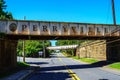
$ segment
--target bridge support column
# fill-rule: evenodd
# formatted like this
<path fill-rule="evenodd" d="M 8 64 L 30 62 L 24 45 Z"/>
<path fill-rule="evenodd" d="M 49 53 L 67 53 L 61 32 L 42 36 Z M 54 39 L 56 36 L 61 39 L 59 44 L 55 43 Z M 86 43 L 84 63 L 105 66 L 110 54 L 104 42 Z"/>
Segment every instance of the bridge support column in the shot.
<path fill-rule="evenodd" d="M 118 39 L 114 40 L 108 40 L 105 42 L 107 42 L 106 46 L 107 52 L 106 50 L 107 54 L 107 60 L 112 61 L 120 61 L 120 40 L 116 40 Z"/>
<path fill-rule="evenodd" d="M 7 70 L 16 66 L 17 62 L 17 53 L 16 55 L 17 48 L 16 50 L 17 46 L 17 41 L 15 40 L 0 40 L 0 72 L 2 70 L 3 71 Z"/>

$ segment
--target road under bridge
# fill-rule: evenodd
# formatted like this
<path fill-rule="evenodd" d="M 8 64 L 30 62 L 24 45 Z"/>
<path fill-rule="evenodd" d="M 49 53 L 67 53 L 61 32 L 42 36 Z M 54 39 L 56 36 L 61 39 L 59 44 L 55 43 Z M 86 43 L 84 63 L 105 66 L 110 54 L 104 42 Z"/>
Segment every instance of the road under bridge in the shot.
<path fill-rule="evenodd" d="M 3 70 L 7 68 L 14 67 L 15 67 L 17 62 L 17 58 L 16 53 L 18 40 L 22 39 L 23 40 L 66 40 L 64 39 L 71 40 L 106 40 L 107 43 L 109 43 L 109 44 L 106 44 L 106 50 L 107 60 L 115 60 L 119 61 L 120 60 L 116 58 L 116 59 L 113 59 L 113 55 L 114 57 L 115 58 L 117 56 L 120 56 L 120 49 L 119 51 L 120 43 L 120 39 L 119 41 L 120 36 L 119 25 L 113 26 L 115 25 L 109 24 L 98 24 L 80 23 L 64 22 L 60 22 L 42 21 L 33 21 L 11 20 L 13 21 L 0 20 L 0 70 Z M 112 45 L 118 45 L 116 46 L 112 47 L 114 46 Z M 113 42 L 111 43 L 108 42 Z"/>

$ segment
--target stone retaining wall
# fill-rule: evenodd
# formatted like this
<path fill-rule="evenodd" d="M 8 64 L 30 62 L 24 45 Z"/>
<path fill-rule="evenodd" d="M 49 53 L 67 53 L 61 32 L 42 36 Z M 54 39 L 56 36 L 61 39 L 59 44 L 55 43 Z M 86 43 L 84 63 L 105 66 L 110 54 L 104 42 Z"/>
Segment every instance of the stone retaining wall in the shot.
<path fill-rule="evenodd" d="M 95 41 L 84 44 L 78 47 L 76 51 L 76 55 L 80 58 L 93 58 L 101 60 L 106 60 L 106 41 L 104 40 L 100 41 L 102 40 L 97 40 L 99 41 Z"/>

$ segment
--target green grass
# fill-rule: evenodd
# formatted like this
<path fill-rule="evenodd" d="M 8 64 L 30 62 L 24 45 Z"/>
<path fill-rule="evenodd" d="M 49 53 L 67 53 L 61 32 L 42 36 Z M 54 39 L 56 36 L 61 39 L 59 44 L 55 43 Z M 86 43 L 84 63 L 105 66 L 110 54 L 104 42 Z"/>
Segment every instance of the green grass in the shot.
<path fill-rule="evenodd" d="M 92 63 L 98 62 L 98 60 L 91 58 L 84 58 L 72 57 L 74 59 L 79 60 L 83 62 Z"/>
<path fill-rule="evenodd" d="M 120 70 L 120 62 L 118 62 L 108 65 L 108 67 Z"/>
<path fill-rule="evenodd" d="M 74 56 L 71 58 L 78 60 L 80 60 L 78 57 Z"/>
<path fill-rule="evenodd" d="M 72 58 L 78 60 L 89 63 L 93 64 L 92 63 L 98 62 L 98 60 L 91 58 L 79 58 L 76 56 L 71 56 L 64 53 L 63 54 L 64 56 Z"/>
<path fill-rule="evenodd" d="M 70 55 L 65 53 L 61 53 L 65 56 L 68 57 L 73 57 Z"/>
<path fill-rule="evenodd" d="M 22 67 L 29 67 L 30 65 L 26 63 L 22 62 L 17 62 L 17 66 Z"/>
<path fill-rule="evenodd" d="M 77 57 L 71 57 L 74 59 L 79 60 L 85 62 L 90 63 L 90 64 L 98 62 L 98 60 L 90 58 L 80 58 L 80 59 Z M 115 69 L 120 70 L 120 62 L 118 62 L 108 65 L 108 68 L 112 68 Z"/>
<path fill-rule="evenodd" d="M 98 60 L 91 58 L 81 58 L 80 60 L 84 62 L 90 63 L 94 63 L 98 62 Z"/>

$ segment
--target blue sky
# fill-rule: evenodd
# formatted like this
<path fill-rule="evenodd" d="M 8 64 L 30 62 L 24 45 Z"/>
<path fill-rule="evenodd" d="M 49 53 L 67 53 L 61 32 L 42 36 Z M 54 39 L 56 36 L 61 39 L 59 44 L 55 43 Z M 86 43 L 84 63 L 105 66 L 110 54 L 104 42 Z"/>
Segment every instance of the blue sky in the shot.
<path fill-rule="evenodd" d="M 111 6 L 111 0 L 5 0 L 7 5 L 7 11 L 8 11 L 12 12 L 15 19 L 22 20 L 26 15 L 26 19 L 29 20 L 38 20 L 55 21 L 73 22 L 96 23 L 100 23 L 109 24 L 113 24 Z M 115 4 L 116 18 L 117 24 L 120 24 L 120 0 L 115 0 Z"/>
<path fill-rule="evenodd" d="M 27 18 L 27 20 L 39 20 L 56 21 L 74 22 L 97 23 L 112 23 L 112 19 L 111 4 L 111 0 L 5 0 L 7 5 L 8 5 L 7 10 L 7 11 L 11 11 L 16 19 L 23 19 L 24 16 L 28 17 Z M 120 24 L 120 0 L 115 0 L 116 15 L 117 23 L 118 24 Z"/>

